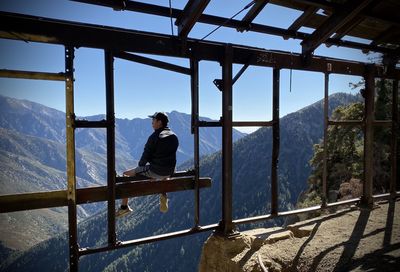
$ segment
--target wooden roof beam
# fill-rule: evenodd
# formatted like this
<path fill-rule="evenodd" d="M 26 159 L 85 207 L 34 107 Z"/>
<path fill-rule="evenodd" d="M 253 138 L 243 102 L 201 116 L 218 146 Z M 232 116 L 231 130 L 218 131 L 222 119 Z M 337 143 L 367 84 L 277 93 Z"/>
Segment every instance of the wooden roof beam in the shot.
<path fill-rule="evenodd" d="M 251 24 L 252 22 L 267 4 L 268 4 L 269 0 L 256 0 L 252 7 L 251 8 L 243 18 L 242 21 L 244 27 L 241 27 L 237 29 L 237 30 L 241 32 L 249 30 L 251 28 Z"/>
<path fill-rule="evenodd" d="M 304 24 L 307 21 L 311 18 L 314 13 L 318 11 L 318 8 L 311 6 L 305 10 L 289 27 L 288 30 L 292 31 L 296 31 L 300 29 Z"/>
<path fill-rule="evenodd" d="M 292 0 L 288 2 L 287 0 L 284 1 L 280 0 L 270 0 L 271 3 L 292 8 L 292 4 L 287 4 L 292 2 L 306 5 L 315 7 L 326 10 L 327 11 L 333 12 L 342 8 L 342 4 L 337 4 L 339 3 L 332 2 L 325 0 Z M 400 22 L 399 18 L 387 17 L 385 17 L 374 12 L 370 10 L 360 12 L 360 16 L 362 16 L 367 19 L 376 20 L 377 20 L 383 23 L 396 25 L 400 27 Z"/>
<path fill-rule="evenodd" d="M 303 40 L 302 45 L 302 52 L 303 56 L 307 56 L 311 55 L 314 50 L 320 45 L 326 41 L 332 34 L 336 32 L 347 23 L 360 14 L 363 9 L 374 0 L 352 0 L 345 3 L 341 9 L 337 9 L 326 21 L 307 38 Z"/>
<path fill-rule="evenodd" d="M 178 35 L 182 38 L 186 38 L 193 27 L 207 6 L 210 0 L 189 0 L 186 5 L 183 11 L 183 14 L 179 17 L 178 18 L 175 23 L 178 27 Z"/>
<path fill-rule="evenodd" d="M 332 39 L 341 39 L 350 32 L 365 19 L 361 16 L 356 16 L 337 31 L 333 37 L 332 35 Z M 329 43 L 326 43 L 327 48 L 333 45 Z"/>
<path fill-rule="evenodd" d="M 260 33 L 280 36 L 285 38 L 304 39 L 311 35 L 309 34 L 297 31 L 290 31 L 286 29 L 264 25 L 252 23 L 250 31 Z M 126 10 L 145 13 L 159 16 L 170 17 L 170 9 L 166 7 L 133 1 L 127 1 L 125 9 Z M 225 27 L 237 29 L 243 26 L 242 22 L 234 19 L 230 20 L 226 18 L 212 15 L 202 14 L 197 22 L 218 26 L 223 25 Z M 333 45 L 370 51 L 385 53 L 387 49 L 360 43 L 335 39 L 329 39 L 326 41 Z M 96 4 L 108 7 L 114 7 L 106 0 L 71 0 L 77 2 L 81 2 L 91 4 Z M 172 8 L 172 17 L 176 18 L 180 17 L 183 11 L 178 9 Z M 270 3 L 274 3 L 277 1 L 270 0 Z"/>
<path fill-rule="evenodd" d="M 396 36 L 400 35 L 400 31 L 398 27 L 393 25 L 389 27 L 379 35 L 373 39 L 373 41 L 369 44 L 373 46 L 379 45 L 382 42 Z"/>

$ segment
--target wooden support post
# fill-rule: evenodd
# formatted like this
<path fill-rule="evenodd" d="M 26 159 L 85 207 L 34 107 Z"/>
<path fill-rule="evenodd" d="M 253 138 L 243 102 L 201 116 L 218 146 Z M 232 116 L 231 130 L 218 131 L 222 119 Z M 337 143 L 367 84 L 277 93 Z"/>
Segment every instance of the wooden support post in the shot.
<path fill-rule="evenodd" d="M 108 197 L 108 244 L 113 246 L 116 242 L 115 221 L 115 180 L 116 176 L 115 167 L 115 123 L 114 100 L 114 70 L 113 65 L 114 59 L 113 55 L 111 51 L 105 50 L 105 74 L 106 96 L 106 108 L 107 130 L 107 175 Z"/>
<path fill-rule="evenodd" d="M 399 125 L 398 120 L 399 116 L 398 107 L 398 80 L 393 80 L 392 101 L 392 122 L 391 155 L 391 174 L 390 193 L 392 198 L 396 197 L 397 182 L 398 172 L 397 174 L 398 168 L 397 170 L 398 155 L 397 148 L 398 150 L 397 142 L 397 138 L 399 131 Z"/>
<path fill-rule="evenodd" d="M 326 207 L 327 201 L 327 168 L 328 146 L 327 148 L 328 142 L 327 144 L 328 138 L 328 126 L 329 118 L 328 114 L 329 104 L 329 74 L 325 72 L 324 83 L 324 126 L 323 147 L 324 147 L 323 154 L 323 166 L 322 187 L 322 207 Z"/>
<path fill-rule="evenodd" d="M 374 124 L 374 111 L 375 81 L 373 67 L 370 65 L 366 65 L 366 72 L 364 77 L 365 81 L 365 101 L 364 124 L 364 178 L 363 195 L 361 199 L 361 204 L 365 207 L 372 208 L 373 202 L 372 193 L 373 195 L 373 178 L 374 174 L 373 165 L 373 155 L 374 133 L 373 122 Z"/>
<path fill-rule="evenodd" d="M 198 67 L 199 61 L 193 57 L 190 59 L 191 75 L 191 96 L 192 100 L 191 105 L 192 105 L 191 122 L 191 131 L 194 136 L 194 157 L 195 179 L 195 188 L 194 192 L 195 206 L 194 220 L 195 226 L 196 229 L 200 224 L 200 201 L 199 178 L 199 172 L 200 168 L 199 163 L 199 105 L 199 88 Z"/>
<path fill-rule="evenodd" d="M 271 214 L 275 216 L 278 212 L 278 167 L 279 159 L 280 137 L 279 110 L 279 106 L 280 74 L 280 69 L 274 68 L 273 71 L 273 108 L 272 117 L 273 121 L 272 130 L 272 138 L 273 142 L 272 149 L 271 174 Z"/>
<path fill-rule="evenodd" d="M 78 271 L 78 267 L 79 251 L 77 240 L 77 224 L 76 179 L 75 156 L 75 138 L 74 123 L 75 119 L 74 108 L 74 87 L 73 83 L 74 79 L 74 67 L 73 63 L 74 57 L 74 47 L 65 47 L 65 69 L 66 91 L 66 145 L 67 167 L 67 191 L 69 235 L 69 251 L 70 271 Z"/>
<path fill-rule="evenodd" d="M 222 94 L 222 167 L 222 215 L 221 230 L 225 236 L 230 236 L 234 234 L 234 226 L 232 222 L 232 182 L 233 184 L 232 175 L 232 150 L 233 146 L 232 141 L 232 92 L 232 66 L 233 50 L 231 45 L 226 45 L 222 68 L 223 89 Z"/>

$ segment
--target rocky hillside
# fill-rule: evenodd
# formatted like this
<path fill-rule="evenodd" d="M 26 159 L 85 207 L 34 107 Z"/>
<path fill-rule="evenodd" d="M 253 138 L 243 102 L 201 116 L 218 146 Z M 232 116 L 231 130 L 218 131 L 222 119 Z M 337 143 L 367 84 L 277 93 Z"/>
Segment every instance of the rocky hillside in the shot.
<path fill-rule="evenodd" d="M 382 202 L 372 210 L 358 209 L 354 207 L 330 214 L 297 223 L 286 228 L 257 229 L 245 232 L 234 240 L 228 240 L 215 235 L 209 237 L 204 246 L 199 271 L 206 272 L 226 271 L 237 272 L 263 271 L 261 267 L 276 272 L 285 271 L 289 272 L 306 271 L 399 271 L 400 263 L 400 214 L 393 212 L 399 208 L 400 201 L 395 202 Z"/>

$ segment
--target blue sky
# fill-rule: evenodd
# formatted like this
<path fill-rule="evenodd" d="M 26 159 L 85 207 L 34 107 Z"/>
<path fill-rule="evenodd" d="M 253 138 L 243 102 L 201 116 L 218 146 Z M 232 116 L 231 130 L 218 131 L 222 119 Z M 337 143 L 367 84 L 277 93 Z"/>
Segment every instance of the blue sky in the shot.
<path fill-rule="evenodd" d="M 188 76 L 123 60 L 115 59 L 115 96 L 116 118 L 143 118 L 156 111 L 177 111 L 190 113 L 190 80 Z M 100 24 L 160 33 L 171 34 L 170 22 L 169 18 L 124 11 L 117 11 L 107 8 L 67 1 L 41 0 L 28 1 L 24 0 L 1 0 L 0 10 L 89 23 Z M 85 48 L 80 48 L 76 50 L 75 65 L 75 111 L 78 116 L 84 116 L 105 113 L 104 55 L 102 50 Z M 270 120 L 272 111 L 272 68 L 250 67 L 234 85 L 233 110 L 234 120 Z M 64 50 L 63 46 L 0 39 L 0 69 L 10 69 L 53 72 L 62 72 L 64 68 Z M 292 70 L 292 89 L 289 88 L 290 78 L 288 70 L 281 70 L 280 113 L 281 117 L 323 98 L 324 87 L 323 74 Z M 64 83 L 32 80 L 0 78 L 0 94 L 13 97 L 31 100 L 65 112 Z M 301 49 L 299 40 L 285 40 L 280 37 L 247 32 L 241 33 L 233 29 L 221 28 L 206 39 L 248 45 L 267 49 L 280 50 L 299 53 Z M 221 117 L 221 94 L 212 83 L 213 79 L 221 77 L 221 67 L 216 63 L 201 61 L 200 66 L 200 114 L 214 119 Z M 254 21 L 258 23 L 287 28 L 301 13 L 269 4 Z M 225 0 L 212 0 L 204 13 L 226 17 L 230 17 L 251 1 Z M 333 47 L 328 48 L 323 45 L 314 52 L 318 55 L 367 62 L 371 56 L 364 55 L 358 50 Z M 348 82 L 359 82 L 361 77 L 330 75 L 330 93 L 340 92 L 355 93 L 359 90 L 351 90 Z M 195 38 L 202 38 L 216 27 L 197 23 L 189 36 Z M 189 67 L 189 62 L 184 59 L 150 56 L 154 58 Z M 182 9 L 187 1 L 172 0 L 172 7 Z M 141 1 L 168 6 L 168 0 L 160 1 Z M 240 19 L 246 14 L 245 10 L 234 19 Z M 240 65 L 234 65 L 234 73 L 240 69 Z M 302 28 L 301 31 L 311 33 L 311 29 Z M 248 133 L 253 129 L 244 128 Z M 175 36 L 178 30 L 174 27 Z"/>

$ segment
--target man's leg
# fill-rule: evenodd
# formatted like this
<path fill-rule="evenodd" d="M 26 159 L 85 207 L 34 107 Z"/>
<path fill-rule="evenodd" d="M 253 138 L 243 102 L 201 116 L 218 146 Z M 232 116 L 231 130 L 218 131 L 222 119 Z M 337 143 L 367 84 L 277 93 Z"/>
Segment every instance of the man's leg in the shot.
<path fill-rule="evenodd" d="M 133 211 L 131 207 L 129 207 L 128 202 L 129 199 L 127 198 L 123 198 L 120 207 L 117 211 L 116 213 L 116 217 L 120 217 L 126 215 L 131 212 Z M 133 177 L 134 176 L 144 170 L 145 167 L 139 167 L 139 166 L 137 167 L 132 169 L 126 170 L 127 171 L 123 172 L 123 176 Z"/>
<path fill-rule="evenodd" d="M 160 201 L 159 199 L 160 205 L 160 211 L 164 213 L 166 213 L 168 210 L 168 200 L 167 195 L 166 193 L 162 193 L 161 195 L 160 193 Z M 145 175 L 151 178 L 159 180 L 163 180 L 168 178 L 171 176 L 164 176 L 158 175 L 149 170 L 149 171 L 146 172 Z"/>
<path fill-rule="evenodd" d="M 123 176 L 126 177 L 132 177 L 136 175 L 136 169 L 138 168 L 132 168 L 134 169 L 125 170 L 127 171 L 123 172 Z M 121 208 L 127 208 L 128 204 L 128 198 L 123 198 L 121 204 Z"/>

